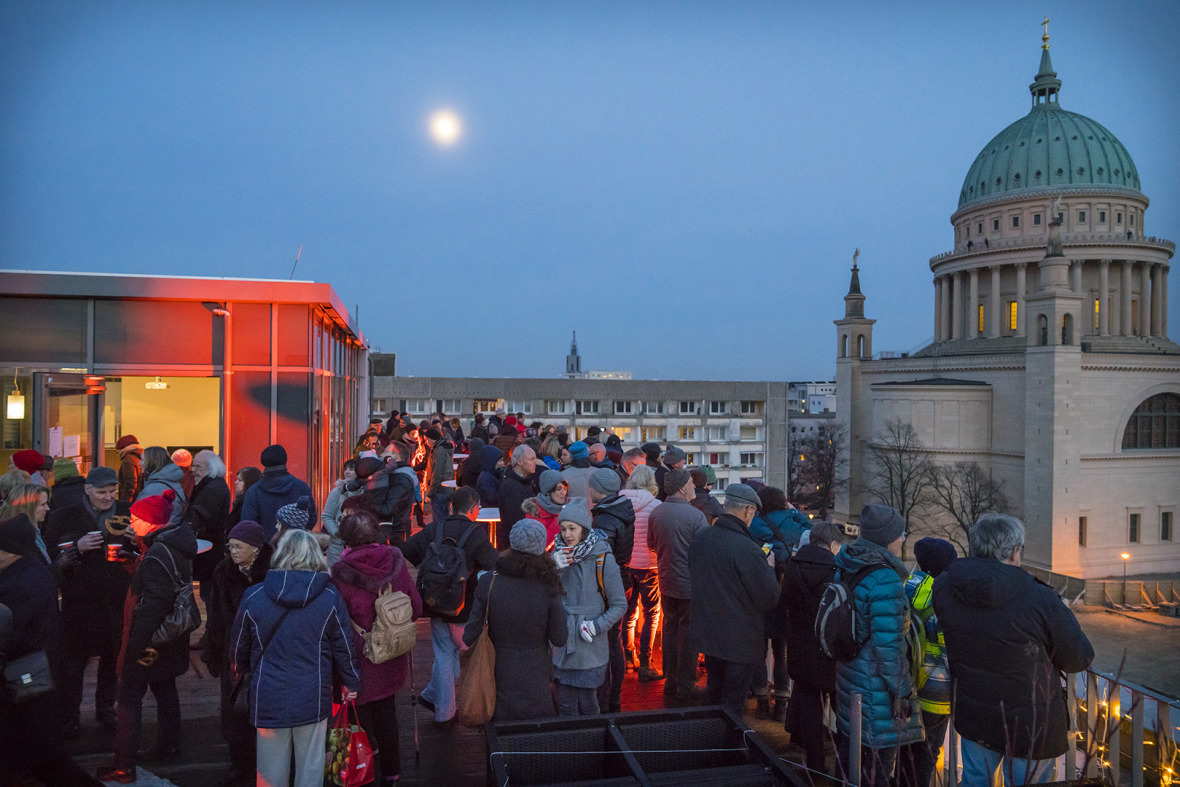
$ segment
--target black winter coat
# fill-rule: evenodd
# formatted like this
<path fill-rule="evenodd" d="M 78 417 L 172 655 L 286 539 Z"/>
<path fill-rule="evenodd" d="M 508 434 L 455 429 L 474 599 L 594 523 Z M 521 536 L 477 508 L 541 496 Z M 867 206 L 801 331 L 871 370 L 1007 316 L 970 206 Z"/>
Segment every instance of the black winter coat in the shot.
<path fill-rule="evenodd" d="M 75 563 L 63 565 L 60 581 L 61 607 L 66 652 L 82 657 L 117 653 L 122 638 L 124 606 L 135 562 L 107 562 L 105 547 L 79 554 Z M 49 513 L 45 527 L 44 538 L 51 560 L 57 561 L 60 554 L 58 543 L 74 542 L 98 526 L 84 502 Z M 132 535 L 117 537 L 104 530 L 105 544 L 121 543 L 127 550 L 136 548 Z M 114 515 L 129 516 L 130 503 L 116 500 Z"/>
<path fill-rule="evenodd" d="M 426 615 L 452 623 L 467 623 L 473 606 L 476 586 L 476 575 L 479 570 L 490 571 L 495 567 L 499 554 L 490 542 L 487 531 L 487 523 L 473 522 L 461 515 L 450 515 L 443 523 L 443 538 L 452 540 L 456 545 L 468 528 L 474 528 L 463 547 L 469 574 L 466 586 L 465 604 L 459 614 L 455 617 L 436 615 L 427 610 Z M 425 556 L 427 546 L 434 541 L 437 526 L 432 522 L 400 546 L 402 554 L 412 565 L 419 566 Z"/>
<path fill-rule="evenodd" d="M 248 574 L 241 571 L 228 554 L 219 562 L 213 571 L 210 591 L 206 597 L 206 624 L 203 642 L 202 661 L 208 665 L 210 673 L 215 676 L 228 674 L 228 666 L 232 659 L 228 646 L 228 639 L 241 601 L 248 588 L 263 581 L 269 569 L 273 550 L 269 543 L 264 543 L 257 554 Z"/>
<path fill-rule="evenodd" d="M 532 476 L 521 478 L 517 473 L 515 468 L 509 468 L 505 472 L 498 491 L 499 507 L 502 529 L 509 530 L 513 524 L 525 517 L 522 506 L 525 499 L 535 496 Z"/>
<path fill-rule="evenodd" d="M 561 647 L 566 644 L 569 634 L 561 595 L 551 595 L 543 580 L 532 576 L 519 553 L 510 550 L 499 558 L 495 574 L 489 573 L 480 578 L 472 613 L 464 632 L 464 642 L 469 646 L 476 642 L 487 620 L 490 639 L 495 647 L 496 706 L 493 721 L 530 720 L 556 716 L 551 690 L 552 670 L 551 646 Z"/>
<path fill-rule="evenodd" d="M 182 675 L 189 668 L 189 634 L 159 648 L 157 660 L 148 668 L 136 663 L 150 643 L 151 637 L 174 604 L 177 582 L 192 582 L 192 558 L 196 555 L 196 538 L 188 524 L 183 522 L 178 525 L 166 527 L 144 538 L 145 551 L 132 576 L 128 594 L 129 615 L 125 614 L 124 634 L 119 667 L 121 676 L 138 671 L 145 681 L 166 679 Z"/>
<path fill-rule="evenodd" d="M 807 543 L 785 564 L 781 589 L 773 620 L 772 636 L 781 636 L 790 643 L 787 652 L 788 675 L 794 681 L 831 693 L 835 692 L 835 663 L 822 652 L 814 631 L 819 602 L 826 584 L 834 578 L 836 571 L 834 556 L 827 548 Z"/>
<path fill-rule="evenodd" d="M 349 483 L 347 488 L 351 491 L 364 490 L 363 495 L 380 522 L 392 522 L 394 533 L 400 533 L 399 542 L 409 537 L 411 526 L 411 514 L 415 502 L 414 485 L 408 474 L 396 472 L 396 466 L 388 466 L 363 479 L 357 479 Z"/>
<path fill-rule="evenodd" d="M 959 558 L 933 582 L 933 605 L 945 637 L 947 658 L 954 689 L 955 730 L 966 739 L 1012 756 L 1048 759 L 1067 752 L 1068 714 L 1061 673 L 1079 672 L 1089 667 L 1095 652 L 1071 611 L 1053 589 L 1022 569 L 990 558 Z"/>
<path fill-rule="evenodd" d="M 230 491 L 224 477 L 215 478 L 207 476 L 195 485 L 184 516 L 193 530 L 196 538 L 211 541 L 212 548 L 196 557 L 193 566 L 193 578 L 201 582 L 211 579 L 214 568 L 226 554 L 225 546 L 228 530 L 227 524 L 231 505 Z"/>
<path fill-rule="evenodd" d="M 635 514 L 632 502 L 629 498 L 619 495 L 600 501 L 591 508 L 593 529 L 601 531 L 606 539 L 616 563 L 621 569 L 629 566 L 634 547 L 635 535 Z"/>
<path fill-rule="evenodd" d="M 85 479 L 80 476 L 72 476 L 54 484 L 51 495 L 50 506 L 51 512 L 59 510 L 82 502 L 84 494 Z"/>

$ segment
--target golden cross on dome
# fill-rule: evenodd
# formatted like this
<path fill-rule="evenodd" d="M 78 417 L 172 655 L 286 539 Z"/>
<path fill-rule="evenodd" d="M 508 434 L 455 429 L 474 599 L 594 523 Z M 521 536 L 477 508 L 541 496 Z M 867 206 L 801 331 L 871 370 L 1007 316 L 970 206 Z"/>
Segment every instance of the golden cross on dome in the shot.
<path fill-rule="evenodd" d="M 1043 45 L 1043 49 L 1049 49 L 1049 41 L 1050 37 L 1048 33 L 1048 26 L 1050 19 L 1046 16 L 1043 20 L 1042 24 L 1044 28 L 1044 33 L 1042 37 Z"/>

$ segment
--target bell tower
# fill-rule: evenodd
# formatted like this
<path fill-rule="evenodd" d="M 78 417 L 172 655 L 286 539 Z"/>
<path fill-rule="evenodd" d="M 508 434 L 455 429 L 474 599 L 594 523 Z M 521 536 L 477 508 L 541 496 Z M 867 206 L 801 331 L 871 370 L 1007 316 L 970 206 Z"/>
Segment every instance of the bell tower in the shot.
<path fill-rule="evenodd" d="M 843 521 L 856 523 L 863 501 L 863 485 L 864 452 L 859 448 L 873 436 L 864 432 L 871 427 L 871 409 L 870 392 L 861 372 L 862 363 L 872 359 L 872 332 L 875 321 L 864 316 L 864 303 L 866 299 L 860 288 L 858 263 L 859 249 L 855 249 L 853 257 L 849 290 L 845 298 L 845 317 L 834 322 L 837 329 L 837 412 L 845 425 L 843 451 L 847 458 L 848 482 L 837 489 L 835 504 L 836 517 Z"/>

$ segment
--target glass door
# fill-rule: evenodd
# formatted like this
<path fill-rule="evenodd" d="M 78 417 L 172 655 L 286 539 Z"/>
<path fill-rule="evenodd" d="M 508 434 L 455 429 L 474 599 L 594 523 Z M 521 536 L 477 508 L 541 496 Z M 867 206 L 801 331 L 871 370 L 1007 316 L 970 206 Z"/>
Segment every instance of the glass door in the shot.
<path fill-rule="evenodd" d="M 56 458 L 66 457 L 74 460 L 83 476 L 97 464 L 102 465 L 102 419 L 105 390 L 104 379 L 100 376 L 73 374 L 39 373 L 34 375 L 34 422 L 39 445 L 35 446 L 42 454 Z"/>

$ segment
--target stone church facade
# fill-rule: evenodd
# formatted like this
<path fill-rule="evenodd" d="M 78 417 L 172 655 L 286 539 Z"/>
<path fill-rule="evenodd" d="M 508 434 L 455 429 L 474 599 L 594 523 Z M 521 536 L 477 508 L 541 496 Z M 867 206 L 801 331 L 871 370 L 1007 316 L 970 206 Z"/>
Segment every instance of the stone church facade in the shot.
<path fill-rule="evenodd" d="M 1119 574 L 1126 559 L 1132 574 L 1180 571 L 1180 540 L 1174 529 L 1180 506 L 1180 347 L 1167 336 L 1167 276 L 1176 244 L 1147 234 L 1148 203 L 1129 152 L 1103 125 L 1059 105 L 1060 81 L 1053 70 L 1046 39 L 1032 92 L 1032 110 L 991 139 L 970 166 L 953 216 L 954 248 L 930 260 L 934 287 L 934 342 L 913 356 L 872 360 L 872 330 L 855 263 L 844 318 L 837 321 L 837 409 L 847 424 L 848 482 L 838 496 L 836 515 L 855 523 L 862 504 L 868 501 L 869 447 L 894 418 L 910 423 L 937 463 L 974 460 L 1000 482 L 1027 531 L 1025 562 L 1060 573 L 1087 578 Z"/>

